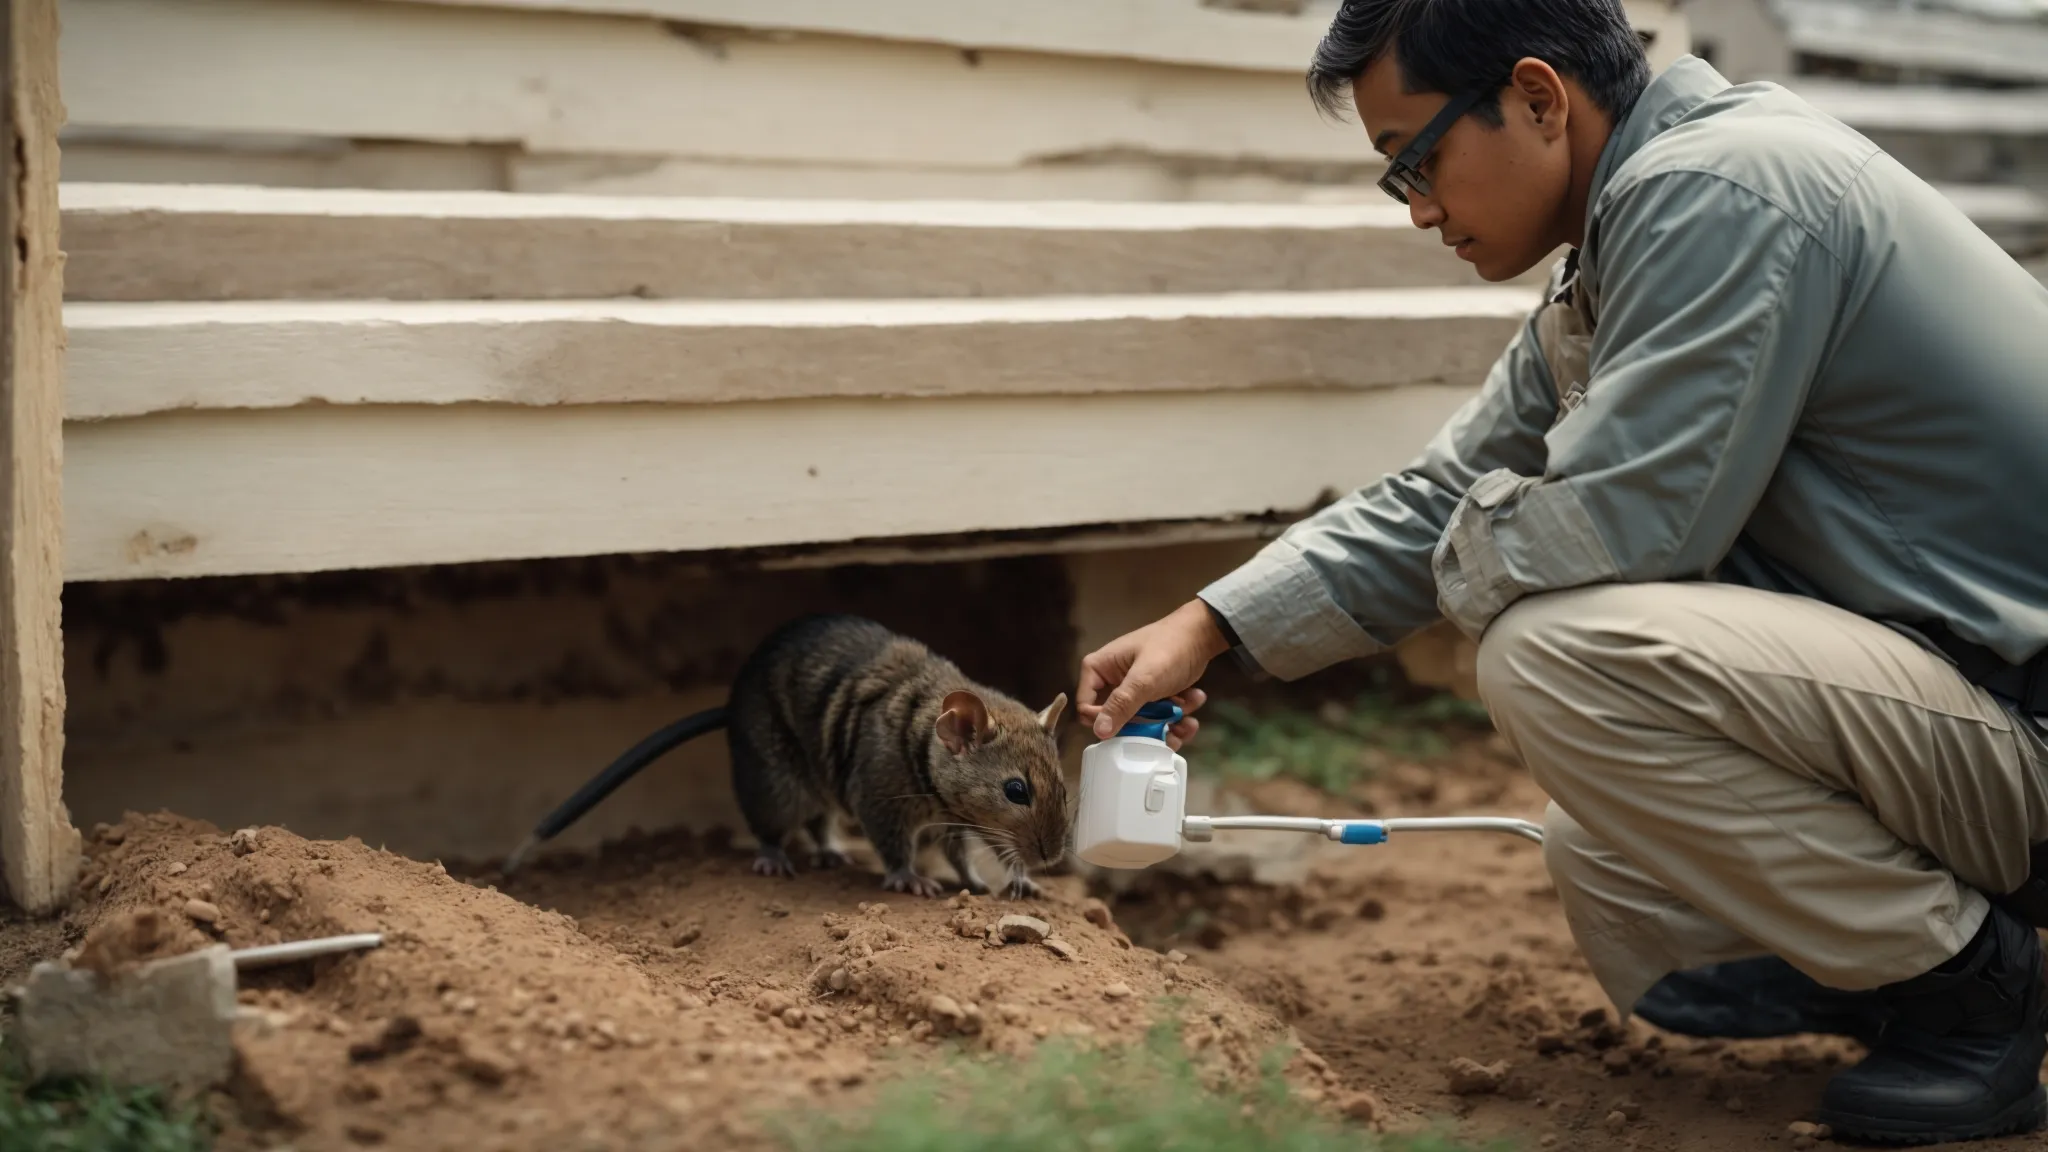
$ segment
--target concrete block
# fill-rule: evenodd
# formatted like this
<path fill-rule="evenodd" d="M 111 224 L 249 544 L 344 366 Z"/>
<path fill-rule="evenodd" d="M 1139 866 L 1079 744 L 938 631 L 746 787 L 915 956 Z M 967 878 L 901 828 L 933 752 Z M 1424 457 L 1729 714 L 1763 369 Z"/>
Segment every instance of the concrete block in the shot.
<path fill-rule="evenodd" d="M 19 1028 L 33 1077 L 100 1076 L 122 1086 L 156 1086 L 188 1092 L 224 1081 L 233 1063 L 232 1031 L 237 1012 L 235 968 L 228 947 L 217 945 L 192 953 L 155 962 L 107 980 L 92 972 L 46 962 L 34 967 L 20 999 Z"/>

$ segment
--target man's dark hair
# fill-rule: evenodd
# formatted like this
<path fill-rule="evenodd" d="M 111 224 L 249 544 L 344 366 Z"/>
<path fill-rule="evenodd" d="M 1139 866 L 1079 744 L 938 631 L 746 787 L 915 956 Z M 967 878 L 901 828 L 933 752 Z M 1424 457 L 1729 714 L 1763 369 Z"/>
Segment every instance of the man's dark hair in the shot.
<path fill-rule="evenodd" d="M 1455 94 L 1476 86 L 1504 85 L 1516 63 L 1527 56 L 1543 60 L 1561 75 L 1577 80 L 1601 109 L 1617 120 L 1629 110 L 1651 80 L 1644 45 L 1626 19 L 1620 0 L 1345 0 L 1317 49 L 1306 80 L 1314 103 L 1324 114 L 1340 118 L 1349 104 L 1352 82 L 1390 51 L 1395 54 L 1406 90 Z M 1497 92 L 1489 91 L 1472 113 L 1491 126 L 1503 123 Z"/>

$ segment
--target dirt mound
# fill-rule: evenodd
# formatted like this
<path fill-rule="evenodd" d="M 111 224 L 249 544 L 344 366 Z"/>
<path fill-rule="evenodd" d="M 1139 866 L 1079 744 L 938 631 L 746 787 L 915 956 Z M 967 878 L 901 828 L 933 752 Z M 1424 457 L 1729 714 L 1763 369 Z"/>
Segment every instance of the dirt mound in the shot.
<path fill-rule="evenodd" d="M 885 897 L 865 872 L 766 881 L 749 873 L 746 856 L 684 837 L 638 838 L 587 861 L 543 861 L 498 891 L 489 872 L 465 877 L 351 842 L 311 842 L 271 827 L 233 834 L 171 815 L 133 816 L 95 837 L 71 931 L 84 933 L 79 959 L 107 970 L 219 941 L 241 947 L 340 933 L 384 932 L 381 950 L 244 976 L 242 1001 L 263 1010 L 238 1041 L 240 1070 L 231 1101 L 215 1101 L 230 1125 L 227 1146 L 491 1148 L 761 1147 L 774 1112 L 856 1102 L 892 1057 L 954 1043 L 976 1051 L 1021 1052 L 1050 1035 L 1133 1041 L 1152 1023 L 1162 997 L 1174 997 L 1190 1040 L 1229 1070 L 1245 1072 L 1287 1035 L 1283 1025 L 1205 972 L 1133 945 L 1097 905 L 1085 905 L 1075 878 L 1056 879 L 1067 891 L 1037 902 Z M 1002 931 L 998 921 L 1016 913 L 1039 921 Z"/>

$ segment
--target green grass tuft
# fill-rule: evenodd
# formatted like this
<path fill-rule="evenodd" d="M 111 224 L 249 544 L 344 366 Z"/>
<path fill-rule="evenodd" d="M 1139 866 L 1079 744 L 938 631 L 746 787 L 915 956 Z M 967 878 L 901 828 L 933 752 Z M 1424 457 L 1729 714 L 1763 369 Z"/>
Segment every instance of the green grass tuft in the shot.
<path fill-rule="evenodd" d="M 1333 702 L 1314 712 L 1288 708 L 1260 712 L 1230 701 L 1214 701 L 1200 713 L 1204 722 L 1199 752 L 1190 759 L 1197 770 L 1229 778 L 1260 780 L 1288 776 L 1337 795 L 1362 780 L 1370 778 L 1395 759 L 1425 761 L 1445 754 L 1452 746 L 1450 731 L 1488 731 L 1491 722 L 1482 706 L 1442 693 L 1415 704 L 1397 704 L 1389 693 L 1367 692 L 1347 707 Z"/>
<path fill-rule="evenodd" d="M 172 1105 L 160 1092 L 150 1089 L 123 1089 L 82 1081 L 61 1081 L 28 1087 L 18 1062 L 8 1058 L 0 1069 L 0 1152 L 204 1152 L 212 1146 L 212 1131 L 196 1107 Z"/>
<path fill-rule="evenodd" d="M 1056 1041 L 1042 1045 L 1029 1061 L 954 1057 L 938 1070 L 893 1082 L 873 1110 L 854 1117 L 830 1117 L 782 1127 L 783 1142 L 795 1152 L 1337 1152 L 1459 1152 L 1464 1146 L 1442 1136 L 1378 1138 L 1328 1119 L 1295 1096 L 1279 1073 L 1285 1051 L 1270 1058 L 1260 1083 L 1248 1090 L 1213 1090 L 1184 1049 L 1178 1028 L 1169 1023 L 1156 1026 L 1143 1044 L 1102 1050 Z"/>

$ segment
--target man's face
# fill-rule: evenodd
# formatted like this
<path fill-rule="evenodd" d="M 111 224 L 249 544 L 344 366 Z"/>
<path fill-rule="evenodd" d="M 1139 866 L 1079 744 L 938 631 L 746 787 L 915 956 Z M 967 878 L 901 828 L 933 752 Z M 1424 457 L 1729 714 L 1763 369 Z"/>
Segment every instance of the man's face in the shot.
<path fill-rule="evenodd" d="M 1411 216 L 1417 227 L 1434 229 L 1489 282 L 1508 281 L 1536 266 L 1562 243 L 1561 221 L 1570 192 L 1572 171 L 1563 122 L 1567 109 L 1544 91 L 1530 91 L 1518 83 L 1502 97 L 1503 124 L 1497 129 L 1472 115 L 1462 116 L 1448 129 L 1420 168 L 1430 185 L 1429 195 L 1409 193 Z M 1354 84 L 1355 105 L 1376 149 L 1390 157 L 1398 155 L 1451 99 L 1446 93 L 1404 91 L 1398 62 L 1389 54 L 1370 66 Z"/>

